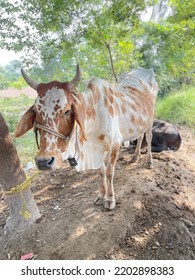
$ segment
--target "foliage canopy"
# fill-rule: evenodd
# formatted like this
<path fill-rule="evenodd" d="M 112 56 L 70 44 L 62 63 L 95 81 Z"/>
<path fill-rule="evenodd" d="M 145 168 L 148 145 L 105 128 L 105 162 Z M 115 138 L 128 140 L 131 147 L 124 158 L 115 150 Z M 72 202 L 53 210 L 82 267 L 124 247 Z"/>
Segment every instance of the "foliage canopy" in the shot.
<path fill-rule="evenodd" d="M 119 77 L 122 72 L 126 72 L 133 68 L 140 66 L 153 68 L 157 74 L 157 78 L 160 85 L 161 93 L 164 94 L 174 87 L 186 83 L 194 82 L 195 56 L 195 12 L 193 8 L 195 4 L 195 0 L 170 0 L 169 5 L 174 11 L 173 15 L 155 22 L 149 21 L 145 22 L 141 21 L 140 16 L 148 7 L 159 1 L 127 0 L 36 0 L 0 0 L 1 11 L 0 24 L 0 47 L 17 51 L 22 50 L 26 52 L 25 57 L 26 65 L 33 66 L 34 75 L 45 79 L 70 79 L 74 73 L 74 65 L 79 61 L 84 71 L 83 75 L 85 80 L 92 76 L 99 76 L 107 79 L 114 80 L 114 76 Z M 168 0 L 161 0 L 160 2 L 167 4 Z M 42 59 L 37 66 L 38 57 Z"/>

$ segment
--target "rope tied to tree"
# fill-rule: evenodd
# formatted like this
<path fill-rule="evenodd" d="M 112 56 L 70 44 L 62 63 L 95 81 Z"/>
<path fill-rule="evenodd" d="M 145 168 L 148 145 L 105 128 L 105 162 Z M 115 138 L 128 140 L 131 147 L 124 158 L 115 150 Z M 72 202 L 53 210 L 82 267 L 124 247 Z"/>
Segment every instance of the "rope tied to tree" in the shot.
<path fill-rule="evenodd" d="M 12 196 L 18 194 L 20 194 L 21 202 L 22 202 L 21 211 L 19 212 L 25 219 L 29 219 L 31 216 L 31 215 L 27 209 L 25 197 L 23 192 L 27 190 L 30 187 L 31 181 L 39 175 L 40 171 L 38 171 L 31 176 L 32 177 L 27 177 L 27 179 L 22 183 L 21 184 L 11 188 L 9 191 L 3 191 L 3 194 L 7 196 Z"/>

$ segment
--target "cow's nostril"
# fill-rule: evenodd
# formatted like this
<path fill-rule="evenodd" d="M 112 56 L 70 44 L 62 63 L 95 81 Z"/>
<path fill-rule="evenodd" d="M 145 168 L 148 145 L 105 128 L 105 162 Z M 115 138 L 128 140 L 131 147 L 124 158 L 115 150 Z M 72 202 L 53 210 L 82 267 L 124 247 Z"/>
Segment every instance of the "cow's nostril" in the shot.
<path fill-rule="evenodd" d="M 52 157 L 47 163 L 48 168 L 49 167 L 52 166 L 52 165 L 54 161 L 54 157 Z"/>
<path fill-rule="evenodd" d="M 38 158 L 35 160 L 36 162 L 37 167 L 41 170 L 49 170 L 51 169 L 55 159 L 56 158 L 53 157 L 49 158 Z"/>

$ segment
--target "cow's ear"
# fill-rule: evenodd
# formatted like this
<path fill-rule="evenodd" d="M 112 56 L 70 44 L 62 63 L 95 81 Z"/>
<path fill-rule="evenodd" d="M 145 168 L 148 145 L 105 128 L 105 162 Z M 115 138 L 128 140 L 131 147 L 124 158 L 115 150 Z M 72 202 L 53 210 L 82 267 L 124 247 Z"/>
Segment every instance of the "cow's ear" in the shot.
<path fill-rule="evenodd" d="M 23 115 L 16 128 L 14 134 L 15 137 L 19 137 L 26 133 L 29 130 L 33 127 L 34 122 L 36 114 L 35 109 L 34 111 L 34 106 L 35 105 L 31 106 L 27 112 Z"/>
<path fill-rule="evenodd" d="M 72 106 L 72 110 L 74 114 L 74 117 L 79 126 L 80 126 L 82 134 L 82 136 L 86 141 L 85 131 L 84 118 L 85 120 L 84 116 L 84 112 L 81 107 L 81 105 L 76 103 L 75 105 L 75 102 Z"/>

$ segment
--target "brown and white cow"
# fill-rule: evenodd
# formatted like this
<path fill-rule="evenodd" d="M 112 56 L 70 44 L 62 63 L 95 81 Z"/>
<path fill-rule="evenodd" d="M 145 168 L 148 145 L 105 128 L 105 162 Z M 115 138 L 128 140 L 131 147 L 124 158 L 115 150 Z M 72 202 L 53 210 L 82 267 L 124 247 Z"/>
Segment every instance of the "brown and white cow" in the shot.
<path fill-rule="evenodd" d="M 37 167 L 42 170 L 54 170 L 60 167 L 64 159 L 68 159 L 78 172 L 91 169 L 98 169 L 102 178 L 102 183 L 99 189 L 99 194 L 95 202 L 96 205 L 104 204 L 105 208 L 112 210 L 115 206 L 115 197 L 113 185 L 113 178 L 115 169 L 115 165 L 118 155 L 121 143 L 125 140 L 141 138 L 145 132 L 148 145 L 147 165 L 150 169 L 152 165 L 151 144 L 151 130 L 153 121 L 154 109 L 158 88 L 153 71 L 139 68 L 125 75 L 115 86 L 111 86 L 108 82 L 99 78 L 92 78 L 88 83 L 84 92 L 75 95 L 75 89 L 80 79 L 81 74 L 79 66 L 77 66 L 77 74 L 71 82 L 62 82 L 53 81 L 49 83 L 37 83 L 33 80 L 22 70 L 22 74 L 26 82 L 37 91 L 37 97 L 34 104 L 24 115 L 17 126 L 15 132 L 15 137 L 19 137 L 25 133 L 34 126 L 39 132 L 40 136 L 40 147 L 35 159 Z"/>

